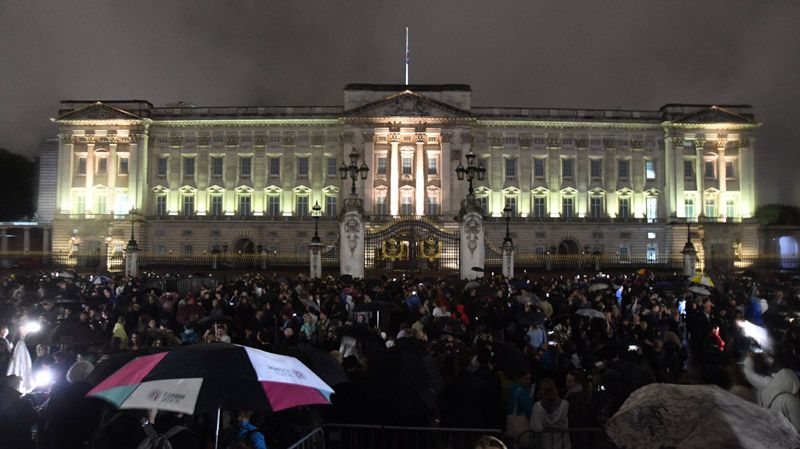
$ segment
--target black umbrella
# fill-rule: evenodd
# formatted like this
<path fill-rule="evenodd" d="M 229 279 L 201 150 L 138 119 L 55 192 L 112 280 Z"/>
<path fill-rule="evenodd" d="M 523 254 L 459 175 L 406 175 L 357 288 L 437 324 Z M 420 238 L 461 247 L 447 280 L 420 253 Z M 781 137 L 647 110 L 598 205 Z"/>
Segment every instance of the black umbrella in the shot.
<path fill-rule="evenodd" d="M 326 383 L 331 386 L 338 385 L 349 381 L 343 367 L 339 363 L 330 353 L 302 343 L 301 345 L 290 347 L 285 350 L 283 354 L 296 358 L 306 365 Z"/>
<path fill-rule="evenodd" d="M 97 342 L 97 336 L 87 323 L 76 322 L 65 322 L 56 326 L 51 332 L 49 336 L 50 342 L 54 344 L 89 345 Z"/>
<path fill-rule="evenodd" d="M 235 324 L 235 320 L 231 317 L 226 315 L 215 315 L 213 316 L 208 316 L 204 317 L 197 321 L 197 324 L 202 326 L 211 325 L 218 323 L 223 323 L 228 325 L 229 327 Z"/>
<path fill-rule="evenodd" d="M 522 324 L 527 326 L 532 325 L 536 325 L 543 324 L 546 320 L 546 315 L 542 312 L 534 310 L 531 310 L 526 312 L 521 315 L 518 321 Z"/>
<path fill-rule="evenodd" d="M 88 376 L 86 380 L 90 385 L 95 386 L 129 362 L 140 356 L 163 352 L 170 350 L 169 346 L 159 348 L 146 348 L 136 351 L 129 351 L 116 354 L 98 362 L 95 367 Z"/>
<path fill-rule="evenodd" d="M 525 357 L 517 346 L 510 342 L 502 341 L 492 343 L 492 350 L 494 354 L 494 359 L 498 368 L 508 374 L 512 375 L 517 371 L 525 367 L 526 363 Z"/>
<path fill-rule="evenodd" d="M 363 311 L 369 311 L 385 313 L 398 312 L 403 312 L 404 310 L 400 304 L 394 302 L 375 300 L 377 301 L 366 302 L 356 306 L 355 309 L 356 312 Z"/>
<path fill-rule="evenodd" d="M 451 317 L 437 317 L 428 327 L 427 332 L 429 336 L 434 338 L 445 334 L 449 334 L 455 336 L 459 336 L 464 334 L 465 330 L 462 322 Z"/>

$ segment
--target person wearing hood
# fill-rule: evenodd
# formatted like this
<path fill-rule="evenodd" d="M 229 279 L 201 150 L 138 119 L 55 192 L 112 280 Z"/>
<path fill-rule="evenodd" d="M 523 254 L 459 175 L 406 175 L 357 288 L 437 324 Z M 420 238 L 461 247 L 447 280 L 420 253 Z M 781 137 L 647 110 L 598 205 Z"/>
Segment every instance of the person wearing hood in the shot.
<path fill-rule="evenodd" d="M 743 372 L 746 379 L 755 389 L 755 396 L 758 403 L 765 408 L 779 412 L 789 420 L 799 432 L 800 430 L 800 398 L 797 397 L 800 390 L 800 382 L 794 372 L 788 368 L 783 368 L 772 374 L 763 375 L 757 372 L 753 355 L 751 354 L 743 361 Z"/>
<path fill-rule="evenodd" d="M 545 449 L 571 449 L 571 444 L 569 434 L 565 432 L 568 428 L 569 420 L 569 403 L 559 398 L 558 390 L 554 382 L 550 379 L 543 379 L 539 386 L 541 400 L 534 403 L 531 418 L 531 429 L 537 433 L 535 447 Z M 542 432 L 545 430 L 556 430 L 553 432 Z"/>

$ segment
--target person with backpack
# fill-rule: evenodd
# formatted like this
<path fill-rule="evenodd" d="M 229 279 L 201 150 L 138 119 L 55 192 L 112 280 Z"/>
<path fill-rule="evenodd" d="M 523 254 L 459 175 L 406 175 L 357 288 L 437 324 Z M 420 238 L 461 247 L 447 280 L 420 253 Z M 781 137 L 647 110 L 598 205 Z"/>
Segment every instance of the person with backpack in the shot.
<path fill-rule="evenodd" d="M 227 449 L 267 449 L 265 438 L 257 426 L 252 423 L 254 412 L 247 410 L 242 410 L 231 412 L 232 423 L 232 427 L 229 431 L 227 438 L 225 440 L 227 444 L 223 446 Z"/>

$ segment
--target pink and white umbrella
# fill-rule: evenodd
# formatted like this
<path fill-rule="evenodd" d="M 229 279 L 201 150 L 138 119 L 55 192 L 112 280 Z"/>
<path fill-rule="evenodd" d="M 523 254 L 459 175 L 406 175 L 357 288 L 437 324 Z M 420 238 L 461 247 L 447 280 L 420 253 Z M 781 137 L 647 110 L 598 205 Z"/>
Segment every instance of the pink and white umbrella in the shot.
<path fill-rule="evenodd" d="M 297 359 L 244 346 L 218 343 L 176 347 L 170 351 L 139 357 L 126 364 L 92 389 L 87 395 L 104 399 L 122 409 L 156 409 L 190 414 L 226 410 L 255 410 L 278 411 L 298 406 L 330 403 L 330 396 L 335 391 Z"/>

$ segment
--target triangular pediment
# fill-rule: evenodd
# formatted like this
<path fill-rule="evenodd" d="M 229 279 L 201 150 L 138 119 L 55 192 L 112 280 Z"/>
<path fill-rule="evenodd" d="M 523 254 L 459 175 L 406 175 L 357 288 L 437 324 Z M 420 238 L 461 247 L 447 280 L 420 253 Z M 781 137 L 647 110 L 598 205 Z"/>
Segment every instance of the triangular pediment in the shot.
<path fill-rule="evenodd" d="M 142 118 L 126 111 L 103 103 L 98 101 L 85 107 L 68 112 L 60 116 L 55 120 L 59 121 L 90 120 L 142 120 Z"/>
<path fill-rule="evenodd" d="M 716 123 L 742 123 L 751 124 L 755 122 L 752 119 L 721 107 L 716 106 L 712 106 L 684 116 L 673 121 L 677 123 L 697 124 Z"/>
<path fill-rule="evenodd" d="M 345 117 L 449 117 L 465 118 L 472 116 L 469 112 L 408 90 L 378 101 L 355 108 L 345 112 Z"/>

